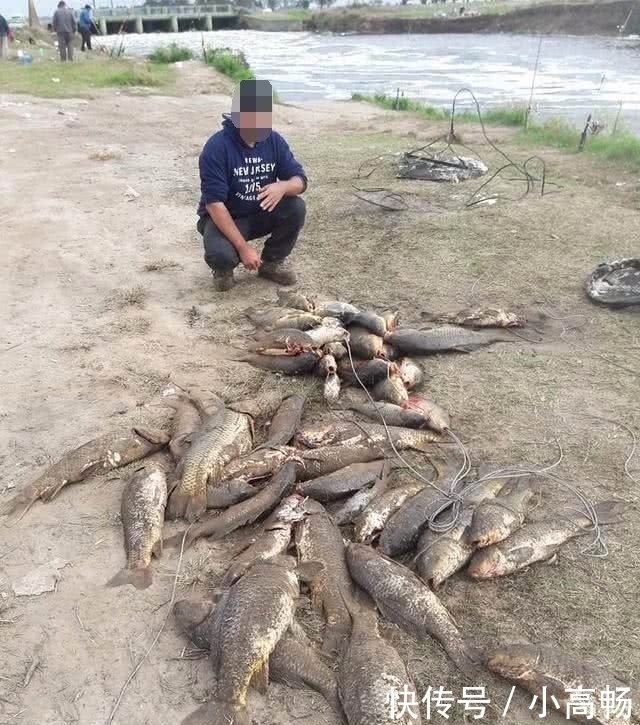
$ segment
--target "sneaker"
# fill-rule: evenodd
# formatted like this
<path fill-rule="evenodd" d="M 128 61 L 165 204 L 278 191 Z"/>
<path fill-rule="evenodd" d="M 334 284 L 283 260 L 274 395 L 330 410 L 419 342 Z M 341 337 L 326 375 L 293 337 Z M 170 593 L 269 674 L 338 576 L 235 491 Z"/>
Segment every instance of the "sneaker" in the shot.
<path fill-rule="evenodd" d="M 287 286 L 296 284 L 297 278 L 293 270 L 289 268 L 285 260 L 271 262 L 263 262 L 258 271 L 258 275 L 266 278 L 280 285 Z"/>
<path fill-rule="evenodd" d="M 218 291 L 228 291 L 234 286 L 235 282 L 233 271 L 222 271 L 214 270 L 213 272 L 214 282 L 215 286 Z"/>

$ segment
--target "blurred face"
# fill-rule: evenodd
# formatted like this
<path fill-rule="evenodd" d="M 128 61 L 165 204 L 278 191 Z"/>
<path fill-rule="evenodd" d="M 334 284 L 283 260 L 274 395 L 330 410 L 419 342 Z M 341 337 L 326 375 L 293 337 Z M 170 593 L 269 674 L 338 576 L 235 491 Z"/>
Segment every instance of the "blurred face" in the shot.
<path fill-rule="evenodd" d="M 272 90 L 270 82 L 259 80 L 242 81 L 234 93 L 231 117 L 234 124 L 239 130 L 245 142 L 252 144 L 267 138 L 272 130 Z"/>

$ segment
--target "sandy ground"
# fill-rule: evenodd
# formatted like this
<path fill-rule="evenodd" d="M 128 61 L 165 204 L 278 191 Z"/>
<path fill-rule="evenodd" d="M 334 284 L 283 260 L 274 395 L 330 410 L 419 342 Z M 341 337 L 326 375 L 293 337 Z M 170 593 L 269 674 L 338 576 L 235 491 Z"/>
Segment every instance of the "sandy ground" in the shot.
<path fill-rule="evenodd" d="M 420 321 L 421 310 L 456 309 L 470 301 L 520 308 L 547 317 L 543 342 L 516 341 L 469 355 L 429 359 L 427 391 L 450 411 L 456 429 L 477 462 L 544 465 L 557 459 L 556 437 L 565 457 L 556 472 L 594 498 L 627 501 L 625 521 L 605 532 L 609 556 L 600 560 L 580 555 L 589 538 L 565 546 L 554 566 L 542 565 L 501 581 L 473 584 L 460 575 L 446 584 L 441 595 L 462 628 L 483 643 L 514 639 L 551 643 L 611 666 L 632 683 L 640 668 L 638 581 L 637 456 L 623 469 L 633 441 L 626 429 L 588 414 L 638 427 L 640 350 L 637 314 L 598 309 L 585 300 L 581 286 L 586 273 L 604 258 L 636 253 L 640 179 L 586 159 L 544 153 L 550 177 L 563 188 L 556 192 L 464 210 L 463 203 L 475 186 L 447 187 L 395 180 L 387 167 L 360 183 L 403 191 L 408 210 L 391 214 L 351 196 L 351 183 L 363 160 L 423 144 L 442 130 L 364 105 L 325 103 L 309 108 L 279 107 L 273 118 L 309 171 L 308 220 L 295 254 L 302 290 L 336 296 L 379 309 L 397 306 L 406 324 Z M 237 289 L 223 297 L 215 293 L 195 225 L 199 187 L 196 156 L 230 104 L 229 95 L 215 95 L 208 71 L 185 65 L 176 98 L 109 92 L 87 101 L 51 101 L 1 96 L 0 129 L 4 151 L 0 176 L 1 280 L 1 503 L 66 451 L 101 433 L 138 423 L 165 426 L 170 411 L 160 405 L 162 391 L 174 384 L 195 384 L 233 398 L 276 384 L 288 389 L 300 383 L 279 380 L 222 359 L 251 329 L 241 309 L 275 297 L 274 287 L 242 271 Z M 178 560 L 173 550 L 156 563 L 154 584 L 146 591 L 103 586 L 125 563 L 118 509 L 126 471 L 67 488 L 47 506 L 38 502 L 17 525 L 0 527 L 0 722 L 18 725 L 103 725 L 123 684 L 165 619 Z M 170 616 L 163 634 L 124 695 L 113 723 L 133 725 L 177 723 L 206 698 L 211 683 L 208 662 L 180 657 L 187 645 Z M 266 698 L 250 694 L 256 724 L 340 723 L 319 695 L 272 685 Z M 417 644 L 388 625 L 383 630 L 405 658 L 421 692 L 442 685 L 460 695 L 461 678 L 435 643 Z M 198 543 L 185 556 L 178 582 L 178 598 L 208 591 L 239 537 L 227 544 Z M 518 695 L 507 718 L 501 717 L 510 688 L 488 677 L 484 683 L 493 702 L 483 721 L 540 722 L 527 697 Z M 55 592 L 16 598 L 11 587 L 36 567 L 58 558 L 65 562 Z M 533 517 L 547 515 L 569 493 L 550 483 Z M 502 164 L 475 129 L 463 130 L 465 141 L 479 148 L 493 170 Z M 316 420 L 324 409 L 312 382 L 306 420 Z M 473 716 L 458 707 L 449 721 L 463 723 Z M 501 188 L 518 197 L 523 186 L 504 180 Z M 563 325 L 579 328 L 562 339 Z M 112 159 L 90 158 L 107 150 Z M 521 162 L 530 153 L 513 150 Z"/>

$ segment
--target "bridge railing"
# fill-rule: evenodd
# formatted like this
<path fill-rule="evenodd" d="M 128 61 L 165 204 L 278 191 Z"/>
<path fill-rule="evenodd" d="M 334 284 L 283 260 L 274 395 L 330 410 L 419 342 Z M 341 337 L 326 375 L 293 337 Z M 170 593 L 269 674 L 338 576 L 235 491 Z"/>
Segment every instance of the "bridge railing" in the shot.
<path fill-rule="evenodd" d="M 154 16 L 188 16 L 211 15 L 221 16 L 222 15 L 234 15 L 238 13 L 231 4 L 214 4 L 209 5 L 159 6 L 149 6 L 133 7 L 129 6 L 112 8 L 96 8 L 94 15 L 97 19 L 101 18 L 118 17 L 132 17 L 141 16 L 145 17 Z"/>

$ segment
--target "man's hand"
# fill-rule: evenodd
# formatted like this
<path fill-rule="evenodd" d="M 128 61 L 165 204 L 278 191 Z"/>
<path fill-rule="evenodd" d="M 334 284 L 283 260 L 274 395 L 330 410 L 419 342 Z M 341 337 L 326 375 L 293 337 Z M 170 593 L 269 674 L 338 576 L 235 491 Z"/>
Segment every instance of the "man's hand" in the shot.
<path fill-rule="evenodd" d="M 281 181 L 277 181 L 260 188 L 257 197 L 263 210 L 269 212 L 273 210 L 283 197 L 286 191 L 286 184 Z"/>
<path fill-rule="evenodd" d="M 257 270 L 261 265 L 261 260 L 260 256 L 254 248 L 248 245 L 247 245 L 238 250 L 238 253 L 243 264 L 248 270 Z"/>

